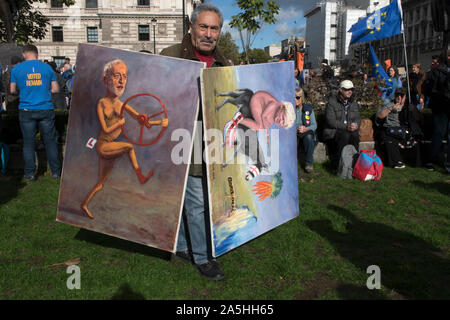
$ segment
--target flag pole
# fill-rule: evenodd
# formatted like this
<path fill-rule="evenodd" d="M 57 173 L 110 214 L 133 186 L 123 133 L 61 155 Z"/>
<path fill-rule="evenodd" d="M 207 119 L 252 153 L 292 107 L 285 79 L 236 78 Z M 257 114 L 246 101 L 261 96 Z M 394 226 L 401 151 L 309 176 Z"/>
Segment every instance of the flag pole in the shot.
<path fill-rule="evenodd" d="M 404 32 L 402 33 L 403 37 L 404 50 L 405 56 L 405 61 L 406 71 L 407 79 L 408 93 L 409 103 L 411 104 L 410 86 L 409 78 L 408 63 L 406 47 Z"/>
<path fill-rule="evenodd" d="M 404 49 L 405 59 L 406 75 L 407 79 L 407 83 L 409 103 L 410 104 L 412 103 L 411 99 L 410 88 L 409 74 L 408 65 L 407 53 L 406 46 L 405 34 L 404 30 L 403 14 L 402 9 L 401 0 L 398 0 L 400 4 L 400 9 L 402 25 L 402 34 Z"/>

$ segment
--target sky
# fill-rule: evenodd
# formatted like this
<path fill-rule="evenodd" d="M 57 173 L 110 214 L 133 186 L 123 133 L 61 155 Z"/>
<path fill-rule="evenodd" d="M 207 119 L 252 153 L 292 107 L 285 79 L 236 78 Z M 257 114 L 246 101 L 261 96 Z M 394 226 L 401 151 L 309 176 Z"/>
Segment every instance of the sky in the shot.
<path fill-rule="evenodd" d="M 263 26 L 257 34 L 251 47 L 265 49 L 263 48 L 271 44 L 281 44 L 282 40 L 286 39 L 290 36 L 305 36 L 306 20 L 304 17 L 304 13 L 312 7 L 318 0 L 276 0 L 280 8 L 279 14 L 276 17 L 278 21 L 274 25 L 263 24 Z M 238 46 L 242 47 L 238 31 L 230 27 L 229 24 L 232 16 L 237 14 L 241 11 L 238 6 L 236 0 L 205 0 L 217 6 L 221 11 L 224 17 L 224 24 L 221 32 L 225 32 L 229 31 Z"/>

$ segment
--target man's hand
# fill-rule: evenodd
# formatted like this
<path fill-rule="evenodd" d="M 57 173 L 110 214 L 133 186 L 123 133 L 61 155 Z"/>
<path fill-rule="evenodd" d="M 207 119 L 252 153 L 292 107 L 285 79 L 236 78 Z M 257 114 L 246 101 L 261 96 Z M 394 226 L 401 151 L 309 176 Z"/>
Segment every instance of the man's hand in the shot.
<path fill-rule="evenodd" d="M 402 109 L 405 103 L 406 97 L 406 95 L 401 98 L 402 99 L 397 100 L 397 101 L 394 106 L 393 106 L 391 110 L 394 109 L 398 112 L 400 112 Z"/>
<path fill-rule="evenodd" d="M 296 130 L 300 133 L 304 133 L 308 131 L 309 129 L 305 126 L 301 126 Z"/>
<path fill-rule="evenodd" d="M 347 130 L 352 132 L 357 130 L 358 128 L 358 124 L 356 123 L 352 123 L 348 125 Z"/>
<path fill-rule="evenodd" d="M 137 116 L 137 120 L 139 124 L 139 125 L 144 126 L 144 124 L 147 128 L 151 128 L 149 127 L 151 126 L 149 122 L 148 117 L 146 114 L 142 113 Z"/>
<path fill-rule="evenodd" d="M 169 122 L 168 118 L 164 118 L 160 120 L 148 121 L 147 120 L 147 125 L 145 125 L 149 128 L 154 125 L 161 125 L 163 127 L 167 127 Z"/>

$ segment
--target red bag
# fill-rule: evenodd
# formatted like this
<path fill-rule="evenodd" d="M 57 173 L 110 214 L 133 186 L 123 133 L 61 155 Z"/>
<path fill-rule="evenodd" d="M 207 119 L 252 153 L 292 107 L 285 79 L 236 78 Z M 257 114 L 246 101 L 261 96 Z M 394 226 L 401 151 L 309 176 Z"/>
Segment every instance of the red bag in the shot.
<path fill-rule="evenodd" d="M 372 180 L 380 180 L 382 173 L 383 168 L 383 164 L 379 156 L 377 156 L 375 150 L 361 150 L 360 154 L 353 170 L 352 176 L 363 181 Z"/>

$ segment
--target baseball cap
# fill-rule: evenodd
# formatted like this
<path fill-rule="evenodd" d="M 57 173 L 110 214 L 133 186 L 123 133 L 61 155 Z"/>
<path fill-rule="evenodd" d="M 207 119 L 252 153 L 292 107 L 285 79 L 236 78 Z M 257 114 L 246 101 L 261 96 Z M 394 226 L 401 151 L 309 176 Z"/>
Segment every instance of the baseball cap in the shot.
<path fill-rule="evenodd" d="M 350 89 L 354 88 L 354 86 L 352 82 L 353 81 L 347 80 L 345 80 L 341 82 L 339 87 L 345 89 Z"/>

